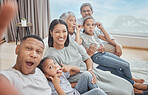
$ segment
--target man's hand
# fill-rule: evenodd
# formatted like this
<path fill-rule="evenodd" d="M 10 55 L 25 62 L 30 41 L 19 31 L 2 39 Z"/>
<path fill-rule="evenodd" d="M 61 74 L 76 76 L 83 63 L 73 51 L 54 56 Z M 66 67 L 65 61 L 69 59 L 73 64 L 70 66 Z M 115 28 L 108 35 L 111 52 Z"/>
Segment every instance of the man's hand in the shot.
<path fill-rule="evenodd" d="M 2 6 L 2 8 L 0 8 L 0 39 L 1 37 L 3 34 L 3 33 L 7 27 L 10 23 L 10 22 L 15 15 L 17 10 L 17 6 L 16 2 L 11 2 L 13 1 L 9 2 L 11 1 L 4 3 Z"/>
<path fill-rule="evenodd" d="M 115 50 L 115 55 L 119 56 L 119 58 L 122 54 L 122 50 L 120 45 L 118 44 L 117 43 Z"/>

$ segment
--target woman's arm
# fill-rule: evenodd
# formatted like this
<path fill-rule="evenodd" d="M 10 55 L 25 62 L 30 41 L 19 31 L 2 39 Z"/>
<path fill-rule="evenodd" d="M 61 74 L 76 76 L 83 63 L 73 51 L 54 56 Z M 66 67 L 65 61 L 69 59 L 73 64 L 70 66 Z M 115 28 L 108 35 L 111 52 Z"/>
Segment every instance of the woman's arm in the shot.
<path fill-rule="evenodd" d="M 88 58 L 85 62 L 87 66 L 87 69 L 92 75 L 93 76 L 92 83 L 96 83 L 97 82 L 97 78 L 96 77 L 94 73 L 93 75 L 93 60 L 92 62 L 91 58 Z"/>
<path fill-rule="evenodd" d="M 81 25 L 77 25 L 79 26 L 76 26 L 76 31 L 77 29 L 75 41 L 80 45 L 82 44 L 82 39 L 80 37 Z"/>

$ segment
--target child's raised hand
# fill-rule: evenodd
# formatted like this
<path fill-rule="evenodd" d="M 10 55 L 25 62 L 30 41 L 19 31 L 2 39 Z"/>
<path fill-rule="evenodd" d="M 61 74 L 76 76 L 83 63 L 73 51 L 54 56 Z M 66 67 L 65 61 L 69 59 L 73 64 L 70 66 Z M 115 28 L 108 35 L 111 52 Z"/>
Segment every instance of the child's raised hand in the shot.
<path fill-rule="evenodd" d="M 65 65 L 61 63 L 63 62 L 60 63 L 62 67 L 62 71 L 65 72 L 69 72 L 71 69 L 71 65 Z"/>
<path fill-rule="evenodd" d="M 98 22 L 97 23 L 96 21 L 95 26 L 96 24 L 99 29 L 103 28 L 102 24 Z"/>
<path fill-rule="evenodd" d="M 57 74 L 53 77 L 49 77 L 47 78 L 53 82 L 53 84 L 60 84 L 60 80 L 61 81 L 59 77 L 58 78 Z"/>

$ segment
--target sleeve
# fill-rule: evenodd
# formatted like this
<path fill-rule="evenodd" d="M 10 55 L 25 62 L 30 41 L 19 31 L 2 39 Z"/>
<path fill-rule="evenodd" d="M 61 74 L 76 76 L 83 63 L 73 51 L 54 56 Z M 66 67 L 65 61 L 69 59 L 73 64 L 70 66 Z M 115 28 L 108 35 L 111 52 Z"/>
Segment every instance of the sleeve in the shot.
<path fill-rule="evenodd" d="M 85 49 L 82 45 L 80 45 L 77 43 L 75 43 L 77 42 L 71 39 L 71 43 L 73 43 L 77 49 L 80 54 L 81 54 L 83 61 L 88 60 L 86 59 L 90 58 Z"/>
<path fill-rule="evenodd" d="M 52 48 L 48 48 L 48 49 L 44 57 L 48 57 L 52 59 L 56 62 L 59 63 L 59 66 L 61 61 L 60 57 L 58 57 L 58 55 L 57 51 Z"/>
<path fill-rule="evenodd" d="M 8 72 L 10 71 L 1 71 L 0 74 L 1 74 L 7 78 L 10 82 L 12 85 L 14 83 L 13 78 L 11 76 L 12 74 Z"/>
<path fill-rule="evenodd" d="M 50 87 L 51 87 L 52 93 L 51 95 L 58 95 L 58 94 L 52 82 L 48 82 Z"/>

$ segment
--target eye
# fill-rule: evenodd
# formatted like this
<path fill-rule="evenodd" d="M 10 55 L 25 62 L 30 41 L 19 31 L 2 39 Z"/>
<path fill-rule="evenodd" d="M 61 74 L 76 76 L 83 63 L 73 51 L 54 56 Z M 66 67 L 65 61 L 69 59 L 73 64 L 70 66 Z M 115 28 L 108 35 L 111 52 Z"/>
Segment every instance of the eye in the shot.
<path fill-rule="evenodd" d="M 90 10 L 87 10 L 87 12 L 90 12 Z"/>
<path fill-rule="evenodd" d="M 52 69 L 52 66 L 49 66 L 49 69 Z"/>
<path fill-rule="evenodd" d="M 86 24 L 88 26 L 91 24 Z"/>
<path fill-rule="evenodd" d="M 92 24 L 93 27 L 95 24 Z"/>
<path fill-rule="evenodd" d="M 85 10 L 81 11 L 85 13 L 87 11 Z"/>
<path fill-rule="evenodd" d="M 74 21 L 70 19 L 69 21 L 71 22 Z"/>
<path fill-rule="evenodd" d="M 64 33 L 68 31 L 64 30 L 63 30 Z"/>
<path fill-rule="evenodd" d="M 59 33 L 61 31 L 56 30 L 55 33 Z"/>
<path fill-rule="evenodd" d="M 42 51 L 41 50 L 37 50 L 38 55 L 39 54 L 42 54 Z"/>
<path fill-rule="evenodd" d="M 31 50 L 31 48 L 30 47 L 26 47 L 27 50 Z"/>

